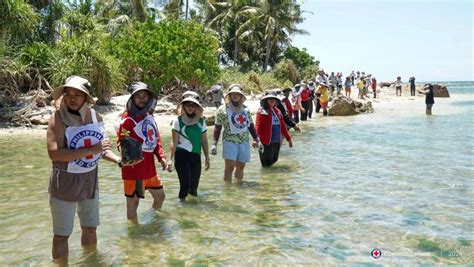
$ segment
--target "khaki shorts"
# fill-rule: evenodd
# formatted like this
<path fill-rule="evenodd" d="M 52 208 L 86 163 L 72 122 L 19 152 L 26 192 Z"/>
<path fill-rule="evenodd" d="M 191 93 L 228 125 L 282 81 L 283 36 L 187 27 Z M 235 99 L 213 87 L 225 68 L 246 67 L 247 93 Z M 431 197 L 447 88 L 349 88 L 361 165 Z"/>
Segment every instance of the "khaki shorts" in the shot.
<path fill-rule="evenodd" d="M 77 202 L 71 202 L 60 200 L 50 195 L 50 206 L 53 224 L 53 230 L 54 234 L 62 236 L 70 236 L 73 230 L 75 213 L 77 207 L 77 213 L 80 220 L 80 225 L 83 227 L 96 227 L 100 224 L 99 217 L 99 192 L 96 190 L 94 199 L 88 199 Z"/>

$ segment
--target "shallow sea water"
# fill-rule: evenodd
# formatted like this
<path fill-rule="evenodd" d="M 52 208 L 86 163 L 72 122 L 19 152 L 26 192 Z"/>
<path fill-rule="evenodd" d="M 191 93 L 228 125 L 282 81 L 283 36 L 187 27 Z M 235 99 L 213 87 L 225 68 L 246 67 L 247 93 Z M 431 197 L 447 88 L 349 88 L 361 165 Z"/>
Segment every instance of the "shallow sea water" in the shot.
<path fill-rule="evenodd" d="M 271 168 L 261 169 L 256 151 L 252 151 L 252 161 L 247 165 L 244 184 L 225 185 L 222 180 L 223 164 L 220 148 L 218 156 L 212 158 L 211 169 L 202 175 L 198 198 L 189 199 L 184 203 L 179 202 L 177 196 L 179 185 L 175 172 L 161 174 L 167 196 L 163 210 L 158 212 L 151 210 L 151 195 L 140 202 L 138 226 L 126 221 L 125 204 L 119 170 L 115 165 L 105 161 L 100 165 L 100 206 L 101 224 L 98 229 L 98 249 L 94 252 L 85 252 L 80 245 L 80 229 L 77 218 L 73 234 L 70 239 L 70 264 L 105 265 L 143 264 L 170 265 L 325 264 L 358 263 L 363 265 L 378 264 L 466 264 L 474 262 L 473 236 L 474 222 L 473 202 L 474 154 L 473 144 L 474 136 L 474 83 L 448 83 L 452 97 L 448 99 L 437 99 L 433 111 L 435 115 L 428 117 L 423 114 L 405 117 L 379 119 L 375 113 L 348 118 L 324 118 L 319 115 L 303 126 L 304 133 L 294 135 L 294 148 L 290 149 L 284 143 L 279 162 Z M 0 197 L 0 263 L 11 265 L 52 264 L 50 257 L 52 230 L 47 191 L 50 163 L 46 151 L 44 137 L 4 136 L 0 138 L 0 180 L 4 189 Z M 376 248 L 383 253 L 379 259 L 372 258 L 371 251 Z M 169 135 L 164 133 L 165 151 L 169 151 Z"/>

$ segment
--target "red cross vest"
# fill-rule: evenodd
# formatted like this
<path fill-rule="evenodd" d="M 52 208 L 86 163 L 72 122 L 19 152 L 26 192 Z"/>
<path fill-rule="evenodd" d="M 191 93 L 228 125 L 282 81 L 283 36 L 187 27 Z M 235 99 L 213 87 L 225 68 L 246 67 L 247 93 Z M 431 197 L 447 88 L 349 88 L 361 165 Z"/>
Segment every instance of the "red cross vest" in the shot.
<path fill-rule="evenodd" d="M 130 119 L 135 123 L 134 132 L 143 140 L 142 145 L 142 151 L 145 152 L 153 153 L 158 143 L 158 129 L 156 124 L 152 115 L 148 114 L 145 118 L 138 123 L 130 117 L 127 117 L 123 120 Z"/>
<path fill-rule="evenodd" d="M 226 112 L 228 117 L 230 129 L 231 134 L 239 134 L 244 133 L 248 131 L 248 126 L 250 125 L 250 121 L 248 117 L 249 112 L 244 108 L 239 112 L 235 112 L 231 107 L 227 107 L 227 108 Z"/>
<path fill-rule="evenodd" d="M 67 127 L 65 131 L 66 144 L 69 149 L 77 149 L 85 147 L 91 147 L 95 145 L 103 140 L 108 138 L 107 136 L 102 122 L 98 122 L 95 110 L 91 108 L 91 115 L 93 123 L 85 125 L 79 126 L 75 126 Z M 67 172 L 72 173 L 84 173 L 89 172 L 95 169 L 101 157 L 101 153 L 90 155 L 85 157 L 68 162 Z"/>

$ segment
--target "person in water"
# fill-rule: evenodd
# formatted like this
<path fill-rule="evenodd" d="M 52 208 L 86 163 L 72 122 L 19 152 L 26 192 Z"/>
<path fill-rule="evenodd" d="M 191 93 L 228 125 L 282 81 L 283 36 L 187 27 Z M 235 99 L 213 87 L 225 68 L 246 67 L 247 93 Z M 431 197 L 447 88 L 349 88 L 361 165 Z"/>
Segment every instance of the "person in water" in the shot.
<path fill-rule="evenodd" d="M 425 84 L 424 88 L 425 89 L 417 91 L 421 94 L 425 94 L 426 113 L 426 115 L 432 115 L 432 107 L 434 104 L 434 86 L 431 84 Z"/>
<path fill-rule="evenodd" d="M 225 161 L 224 176 L 224 181 L 231 182 L 233 175 L 239 183 L 244 179 L 244 170 L 246 163 L 250 161 L 250 151 L 249 132 L 254 140 L 253 146 L 257 148 L 260 144 L 254 124 L 252 120 L 252 116 L 248 107 L 244 105 L 246 98 L 242 91 L 242 86 L 238 84 L 233 84 L 229 86 L 229 91 L 225 97 L 225 104 L 220 107 L 216 114 L 216 121 L 214 131 L 214 141 L 211 150 L 211 155 L 216 155 L 218 142 L 223 127 L 224 128 L 222 155 Z"/>
<path fill-rule="evenodd" d="M 258 150 L 262 167 L 267 167 L 271 166 L 278 161 L 282 138 L 283 135 L 288 142 L 291 149 L 293 145 L 291 137 L 288 132 L 281 112 L 277 107 L 279 100 L 277 96 L 274 92 L 267 92 L 261 99 L 259 108 L 256 115 L 256 127 L 258 135 L 263 145 L 263 150 Z"/>
<path fill-rule="evenodd" d="M 166 156 L 162 147 L 161 140 L 158 128 L 154 118 L 153 113 L 157 100 L 155 95 L 148 85 L 142 82 L 136 82 L 130 86 L 132 93 L 126 104 L 126 111 L 122 114 L 118 134 L 118 144 L 126 138 L 132 138 L 140 143 L 143 157 L 143 160 L 139 162 L 132 162 L 129 167 L 121 163 L 121 170 L 126 201 L 127 213 L 127 219 L 133 221 L 137 221 L 137 211 L 140 199 L 145 197 L 145 190 L 149 191 L 153 198 L 152 208 L 156 210 L 161 209 L 165 198 L 165 194 L 161 180 L 156 170 L 154 158 L 156 157 L 164 170 L 168 168 Z"/>
<path fill-rule="evenodd" d="M 102 123 L 102 118 L 89 106 L 95 102 L 90 94 L 90 84 L 87 79 L 77 76 L 72 76 L 67 79 L 65 84 L 54 89 L 52 96 L 57 110 L 52 115 L 48 123 L 47 136 L 47 145 L 48 155 L 52 162 L 52 167 L 49 182 L 49 201 L 53 224 L 52 258 L 58 261 L 67 261 L 68 251 L 68 240 L 73 231 L 75 213 L 77 211 L 82 232 L 81 239 L 82 246 L 89 248 L 95 248 L 97 241 L 96 229 L 99 224 L 99 200 L 98 177 L 98 165 L 100 158 L 116 163 L 120 163 L 120 158 L 111 151 L 112 145 L 107 136 Z"/>
<path fill-rule="evenodd" d="M 329 87 L 327 83 L 325 82 L 321 82 L 318 87 L 316 91 L 316 92 L 319 96 L 321 108 L 323 109 L 323 115 L 326 116 L 328 115 L 328 110 L 327 112 L 328 107 L 329 97 Z"/>
<path fill-rule="evenodd" d="M 292 90 L 291 88 L 284 88 L 280 94 L 278 94 L 278 96 L 280 100 L 277 107 L 281 112 L 283 116 L 287 129 L 293 128 L 296 132 L 300 132 L 301 131 L 299 127 L 291 115 L 293 112 L 292 106 L 290 100 L 289 101 L 290 94 Z"/>
<path fill-rule="evenodd" d="M 205 156 L 205 170 L 207 171 L 210 167 L 209 148 L 208 144 L 206 123 L 203 118 L 203 109 L 199 101 L 199 94 L 192 92 L 188 92 L 182 96 L 182 101 L 178 104 L 177 109 L 178 117 L 172 123 L 172 138 L 170 148 L 170 161 L 168 167 L 171 172 L 171 166 L 174 159 L 175 168 L 179 178 L 180 188 L 178 196 L 181 201 L 184 201 L 188 195 L 198 196 L 198 188 L 200 180 L 202 167 L 201 158 L 201 148 Z"/>

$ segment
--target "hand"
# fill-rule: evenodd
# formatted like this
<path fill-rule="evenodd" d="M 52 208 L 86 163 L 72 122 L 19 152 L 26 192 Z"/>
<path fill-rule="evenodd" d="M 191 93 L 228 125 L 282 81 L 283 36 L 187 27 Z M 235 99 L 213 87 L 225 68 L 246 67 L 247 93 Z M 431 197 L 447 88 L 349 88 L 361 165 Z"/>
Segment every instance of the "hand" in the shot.
<path fill-rule="evenodd" d="M 293 144 L 291 140 L 289 142 L 288 140 L 289 147 L 292 148 L 293 146 Z"/>
<path fill-rule="evenodd" d="M 255 148 L 257 148 L 259 146 L 259 142 L 258 142 L 254 140 L 252 143 L 252 147 Z"/>
<path fill-rule="evenodd" d="M 133 166 L 143 161 L 143 159 L 139 159 L 141 160 L 132 161 L 127 163 L 123 162 L 120 164 L 123 166 Z"/>
<path fill-rule="evenodd" d="M 162 170 L 166 170 L 168 167 L 168 165 L 166 161 L 162 160 L 160 163 L 162 167 Z"/>
<path fill-rule="evenodd" d="M 296 125 L 293 127 L 296 132 L 301 132 L 301 130 L 298 125 Z"/>
<path fill-rule="evenodd" d="M 170 160 L 167 162 L 167 164 L 166 168 L 168 172 L 172 172 L 172 168 L 173 162 L 174 161 Z"/>
<path fill-rule="evenodd" d="M 217 148 L 215 144 L 213 144 L 211 148 L 211 155 L 217 155 Z"/>
<path fill-rule="evenodd" d="M 305 113 L 307 111 L 303 108 L 301 108 L 301 112 Z"/>
<path fill-rule="evenodd" d="M 210 167 L 210 159 L 211 158 L 207 157 L 205 159 L 205 170 L 207 171 Z"/>
<path fill-rule="evenodd" d="M 95 145 L 91 147 L 92 153 L 93 154 L 98 154 L 103 152 L 106 150 L 110 150 L 112 147 L 111 142 L 108 140 L 102 140 Z"/>
<path fill-rule="evenodd" d="M 258 149 L 259 153 L 264 153 L 264 145 L 261 143 L 258 144 Z"/>

